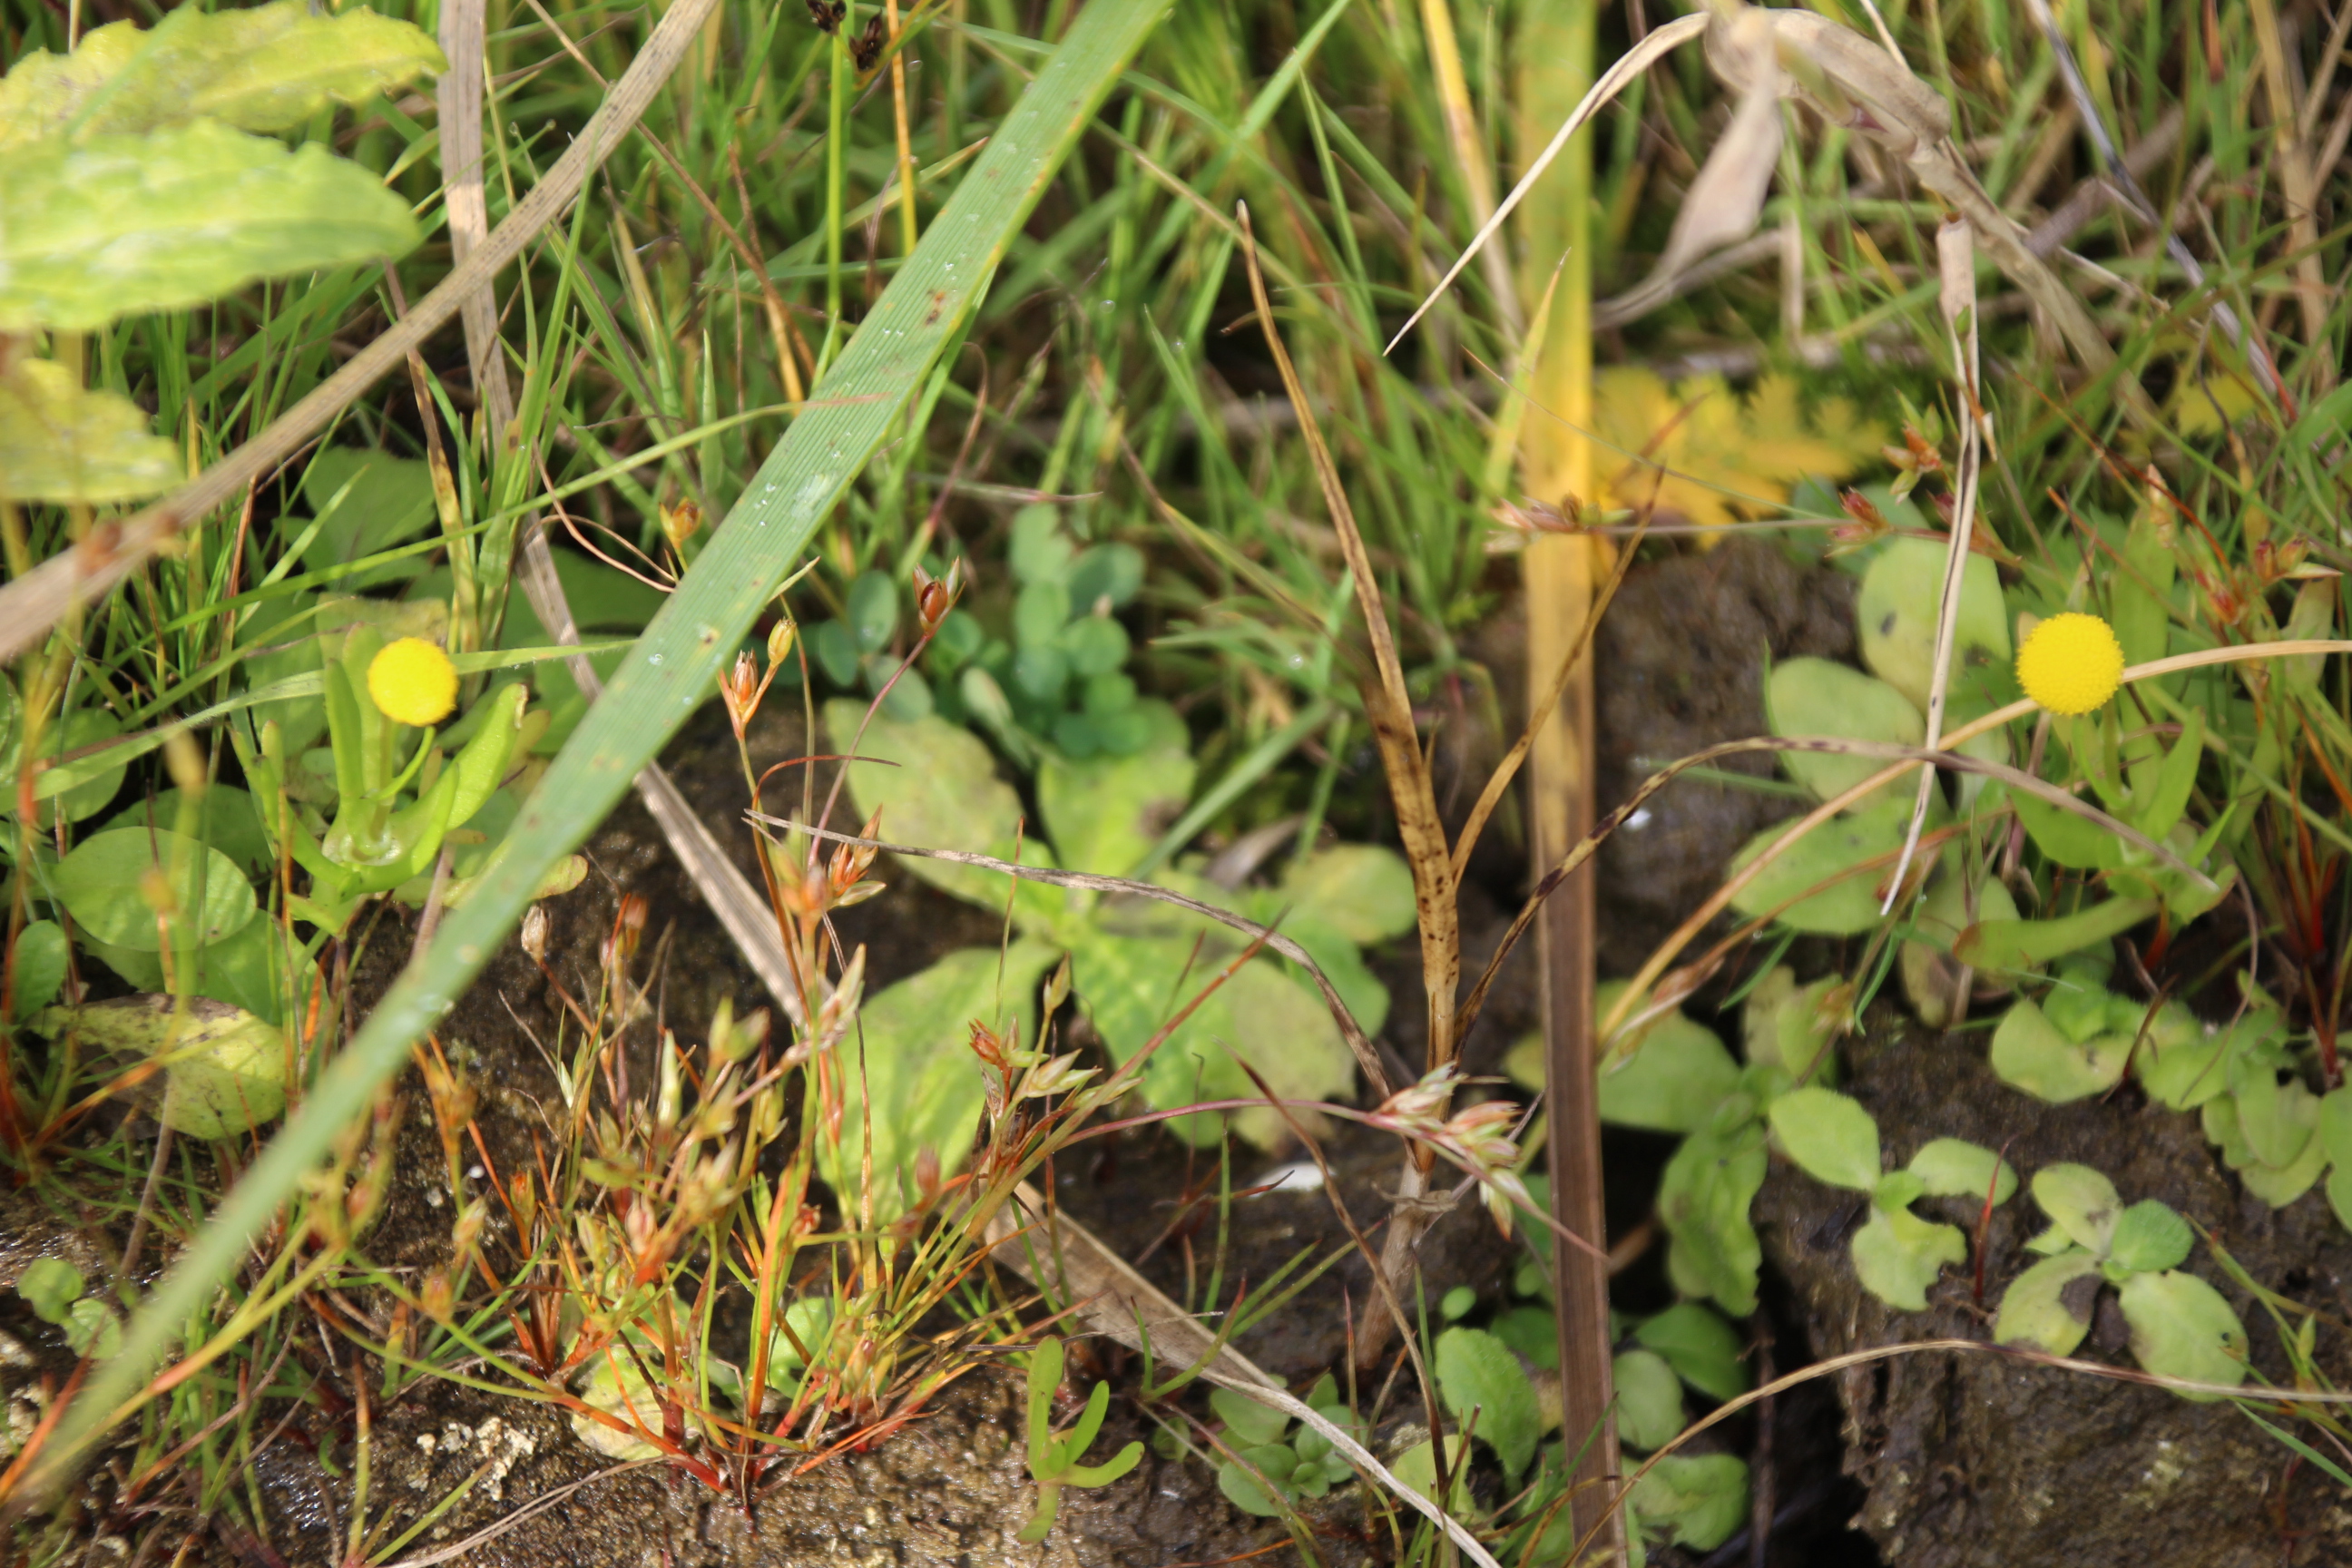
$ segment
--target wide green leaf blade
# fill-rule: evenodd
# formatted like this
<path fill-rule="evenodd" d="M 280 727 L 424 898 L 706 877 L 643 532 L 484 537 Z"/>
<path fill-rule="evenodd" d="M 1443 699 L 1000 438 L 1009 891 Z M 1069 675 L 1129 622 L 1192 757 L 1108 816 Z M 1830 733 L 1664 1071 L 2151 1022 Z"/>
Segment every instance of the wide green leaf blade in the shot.
<path fill-rule="evenodd" d="M 0 331 L 93 331 L 122 314 L 199 305 L 256 280 L 406 253 L 421 234 L 406 205 L 368 171 L 313 143 L 296 148 L 207 121 L 146 134 L 51 141 L 11 151 L 0 162 Z"/>
<path fill-rule="evenodd" d="M 126 1327 L 121 1352 L 98 1371 L 57 1431 L 28 1486 L 37 1493 L 56 1481 L 143 1382 L 206 1293 L 246 1257 L 248 1243 L 377 1088 L 407 1060 L 411 1045 L 446 1012 L 519 920 L 550 868 L 583 841 L 710 688 L 782 577 L 897 423 L 898 414 L 972 310 L 1039 196 L 1133 54 L 1166 13 L 1165 0 L 1092 0 L 1011 111 L 796 420 L 552 764 L 510 830 L 508 852 L 394 985 Z"/>

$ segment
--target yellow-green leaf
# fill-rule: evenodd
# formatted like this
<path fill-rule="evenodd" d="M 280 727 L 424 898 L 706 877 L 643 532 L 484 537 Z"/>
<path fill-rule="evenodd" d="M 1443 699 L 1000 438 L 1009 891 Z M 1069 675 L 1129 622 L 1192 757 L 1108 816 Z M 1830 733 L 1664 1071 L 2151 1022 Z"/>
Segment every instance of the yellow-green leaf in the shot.
<path fill-rule="evenodd" d="M 404 253 L 421 236 L 406 206 L 367 171 L 313 144 L 293 149 L 209 121 L 150 134 L 46 142 L 0 157 L 0 331 L 92 331 L 126 313 L 201 304 L 255 280 Z"/>
<path fill-rule="evenodd" d="M 283 1111 L 287 1047 L 279 1031 L 241 1008 L 200 997 L 182 1004 L 170 995 L 140 995 L 91 1005 L 76 1010 L 51 1009 L 42 1016 L 42 1026 L 52 1032 L 70 1026 L 77 1031 L 86 1050 L 112 1053 L 121 1058 L 155 1058 L 166 1066 L 162 1079 L 149 1079 L 126 1091 L 165 1125 L 186 1136 L 207 1140 L 240 1136 L 278 1117 Z"/>
<path fill-rule="evenodd" d="M 131 400 L 110 391 L 82 388 L 64 366 L 44 360 L 20 360 L 0 375 L 0 500 L 101 504 L 136 500 L 158 493 L 179 482 L 184 471 L 172 444 L 152 434 L 147 415 Z"/>
<path fill-rule="evenodd" d="M 330 103 L 352 104 L 448 68 L 434 39 L 415 26 L 357 6 L 338 16 L 315 15 L 307 0 L 278 0 L 257 8 L 206 13 L 191 7 L 174 11 L 150 34 L 127 20 L 95 29 L 68 58 L 40 50 L 26 57 L 0 83 L 0 149 L 68 132 L 79 138 L 143 132 L 205 117 L 253 132 L 278 132 L 299 126 Z"/>

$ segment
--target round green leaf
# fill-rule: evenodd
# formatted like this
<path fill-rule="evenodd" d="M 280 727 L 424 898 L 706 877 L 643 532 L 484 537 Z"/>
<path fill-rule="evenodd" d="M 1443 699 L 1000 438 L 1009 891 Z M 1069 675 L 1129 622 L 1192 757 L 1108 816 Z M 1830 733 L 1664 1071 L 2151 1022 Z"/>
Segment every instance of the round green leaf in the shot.
<path fill-rule="evenodd" d="M 1662 1355 L 1684 1381 L 1717 1400 L 1727 1400 L 1746 1392 L 1751 1384 L 1738 1336 L 1717 1312 L 1696 1302 L 1683 1302 L 1645 1321 L 1633 1331 L 1638 1342 Z"/>
<path fill-rule="evenodd" d="M 2032 1179 L 2032 1192 L 2036 1203 L 2068 1237 L 2102 1260 L 2108 1256 L 2122 1205 L 2113 1184 L 2100 1172 L 2080 1163 L 2062 1163 L 2042 1168 Z"/>
<path fill-rule="evenodd" d="M 1747 1461 L 1730 1454 L 1677 1455 L 1664 1457 L 1632 1489 L 1630 1500 L 1644 1529 L 1672 1543 L 1703 1553 L 1719 1546 L 1747 1521 L 1749 1510 L 1749 1480 Z"/>
<path fill-rule="evenodd" d="M 1016 578 L 1024 584 L 1064 581 L 1069 571 L 1075 547 L 1061 531 L 1059 509 L 1048 503 L 1033 503 L 1018 510 L 1012 521 L 1009 558 Z"/>
<path fill-rule="evenodd" d="M 50 1005 L 61 987 L 68 970 L 66 940 L 62 930 L 56 922 L 45 920 L 28 922 L 18 935 L 14 955 L 15 973 L 11 1018 L 21 1022 Z"/>
<path fill-rule="evenodd" d="M 1652 1351 L 1642 1349 L 1619 1353 L 1614 1359 L 1612 1374 L 1621 1440 L 1630 1449 L 1645 1452 L 1665 1446 L 1683 1429 L 1684 1422 L 1681 1382 L 1667 1361 Z"/>
<path fill-rule="evenodd" d="M 2187 1222 L 2172 1207 L 2151 1198 L 2130 1205 L 2120 1214 L 2113 1236 L 2110 1255 L 2113 1263 L 2135 1272 L 2157 1272 L 2175 1268 L 2187 1258 L 2192 1247 L 2192 1234 Z"/>
<path fill-rule="evenodd" d="M 201 946 L 233 935 L 256 915 L 254 889 L 234 863 L 218 850 L 172 832 L 126 828 L 100 833 L 82 842 L 56 868 L 53 884 L 77 923 L 95 940 L 136 951 L 157 952 L 163 944 L 158 921 L 142 893 L 142 880 L 152 866 L 160 868 L 172 883 L 183 921 L 193 913 L 194 939 Z"/>
<path fill-rule="evenodd" d="M 1283 902 L 1323 920 L 1352 942 L 1367 945 L 1401 935 L 1414 928 L 1416 903 L 1411 868 L 1400 855 L 1381 846 L 1338 845 L 1318 850 L 1284 874 Z"/>
<path fill-rule="evenodd" d="M 2030 1344 L 2057 1355 L 2071 1355 L 2088 1331 L 2096 1294 L 2103 1281 L 2096 1259 L 2082 1249 L 2072 1249 L 2036 1263 L 2015 1279 L 2002 1296 L 1992 1334 L 1996 1344 Z"/>
<path fill-rule="evenodd" d="M 1845 815 L 1820 826 L 1775 858 L 1733 897 L 1733 907 L 1745 916 L 1759 917 L 1777 911 L 1780 921 L 1799 931 L 1850 936 L 1875 929 L 1881 921 L 1876 873 L 1852 869 L 1869 860 L 1899 849 L 1906 829 L 1904 807 L 1897 802 L 1874 811 Z M 1778 823 L 1754 837 L 1734 859 L 1734 869 L 1743 868 L 1770 849 L 1794 825 Z M 1832 883 L 1818 893 L 1809 891 L 1826 881 Z"/>
<path fill-rule="evenodd" d="M 1905 536 L 1890 538 L 1864 576 L 1855 610 L 1864 661 L 1871 671 L 1923 710 L 1929 698 L 1948 552 L 1941 542 Z M 1951 650 L 1951 693 L 2005 700 L 2013 685 L 2010 626 L 1994 562 L 1973 552 L 1967 558 Z"/>
<path fill-rule="evenodd" d="M 249 875 L 258 876 L 275 861 L 254 797 L 247 792 L 229 785 L 215 784 L 206 787 L 199 802 L 200 837 L 224 853 Z M 151 803 L 142 798 L 108 820 L 106 829 L 158 827 L 176 830 L 183 793 L 176 788 L 159 793 Z"/>
<path fill-rule="evenodd" d="M 1889 684 L 1844 665 L 1816 658 L 1797 658 L 1775 664 L 1767 684 L 1767 703 L 1774 733 L 1788 737 L 1825 737 L 1916 745 L 1924 739 L 1925 726 L 1919 709 Z M 1825 752 L 1785 752 L 1780 754 L 1785 770 L 1821 800 L 1832 798 L 1885 767 L 1885 759 Z M 1889 784 L 1866 797 L 1853 809 L 1864 809 L 1889 798 L 1897 787 Z"/>
<path fill-rule="evenodd" d="M 2120 1080 L 2132 1051 L 2130 1036 L 2102 1035 L 2081 1046 L 2070 1041 L 2030 998 L 2020 998 L 1994 1031 L 1989 1062 L 2001 1079 L 2052 1104 L 2066 1103 L 2105 1091 Z"/>
<path fill-rule="evenodd" d="M 2133 1353 L 2143 1368 L 2158 1375 L 2197 1382 L 2235 1385 L 2246 1377 L 2248 1341 L 2242 1324 L 2221 1294 L 2200 1278 L 2174 1269 L 2158 1273 L 2132 1275 L 2120 1288 L 2121 1306 L 2129 1327 Z M 2183 1391 L 2181 1398 L 2210 1403 L 2220 1395 Z"/>
<path fill-rule="evenodd" d="M 867 655 L 888 647 L 895 635 L 899 607 L 897 586 L 887 575 L 876 570 L 860 574 L 852 583 L 846 595 L 846 626 L 859 653 Z"/>
<path fill-rule="evenodd" d="M 1875 1190 L 1883 1170 L 1876 1124 L 1858 1101 L 1832 1090 L 1807 1087 L 1782 1096 L 1772 1103 L 1767 1115 L 1782 1151 L 1810 1175 L 1827 1184 L 1867 1193 Z"/>
<path fill-rule="evenodd" d="M 1126 662 L 1130 647 L 1129 638 L 1122 624 L 1108 616 L 1084 615 L 1060 630 L 1059 644 L 1069 662 L 1073 675 L 1083 679 L 1099 677 L 1116 672 Z"/>
<path fill-rule="evenodd" d="M 1069 568 L 1067 581 L 1073 605 L 1082 612 L 1092 612 L 1106 599 L 1113 609 L 1127 605 L 1139 589 L 1146 563 L 1141 551 L 1122 542 L 1095 545 L 1079 553 Z"/>
<path fill-rule="evenodd" d="M 1917 1311 L 1926 1310 L 1926 1290 L 1935 1283 L 1944 1267 L 1965 1260 L 1966 1239 L 1956 1226 L 1923 1220 L 1906 1210 L 1889 1210 L 1873 1204 L 1868 1219 L 1853 1235 L 1851 1250 L 1858 1279 L 1864 1287 L 1898 1310 Z"/>
<path fill-rule="evenodd" d="M 66 1321 L 74 1301 L 82 1294 L 84 1281 L 78 1268 L 62 1258 L 41 1257 L 26 1265 L 15 1286 L 17 1293 L 45 1322 L 60 1323 Z"/>
<path fill-rule="evenodd" d="M 162 1082 L 151 1078 L 125 1091 L 128 1097 L 150 1109 L 163 1123 L 185 1135 L 207 1141 L 243 1135 L 282 1113 L 288 1048 L 278 1030 L 242 1009 L 212 999 L 195 998 L 182 1005 L 169 995 L 143 995 L 100 1003 L 72 1010 L 52 1009 L 42 1016 L 45 1028 L 76 1030 L 86 1047 L 124 1058 L 158 1058 L 167 1068 Z"/>

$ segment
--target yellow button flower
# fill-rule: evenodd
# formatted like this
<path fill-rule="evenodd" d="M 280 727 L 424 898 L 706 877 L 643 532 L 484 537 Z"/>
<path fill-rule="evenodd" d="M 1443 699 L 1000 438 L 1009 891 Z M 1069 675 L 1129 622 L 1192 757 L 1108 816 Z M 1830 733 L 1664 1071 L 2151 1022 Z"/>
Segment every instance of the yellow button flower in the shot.
<path fill-rule="evenodd" d="M 371 660 L 366 677 L 369 694 L 381 712 L 396 722 L 419 728 L 438 723 L 451 712 L 457 698 L 457 677 L 451 660 L 439 646 L 417 637 L 404 637 L 386 646 Z"/>
<path fill-rule="evenodd" d="M 2094 615 L 2068 612 L 2042 620 L 2026 637 L 2017 655 L 2016 672 L 2025 694 L 2056 715 L 2084 715 L 2105 704 L 2118 689 L 2125 667 L 2125 654 L 2109 624 Z"/>

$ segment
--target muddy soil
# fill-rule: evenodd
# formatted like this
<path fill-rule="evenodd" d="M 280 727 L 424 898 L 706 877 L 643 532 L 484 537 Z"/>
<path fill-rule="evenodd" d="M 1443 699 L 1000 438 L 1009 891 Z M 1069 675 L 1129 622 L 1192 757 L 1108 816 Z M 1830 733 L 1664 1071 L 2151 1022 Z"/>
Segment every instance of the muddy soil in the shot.
<path fill-rule="evenodd" d="M 2352 1563 L 2352 1520 L 2339 1489 L 2227 1405 L 2192 1404 L 2166 1392 L 1978 1355 L 1928 1353 L 1853 1369 L 1838 1378 L 1850 1471 L 1868 1488 L 1857 1521 L 1899 1568 L 2249 1568 Z M 1955 1136 L 2001 1149 L 2022 1175 L 2060 1160 L 2084 1163 L 2107 1173 L 2128 1202 L 2154 1196 L 2173 1205 L 2260 1281 L 2334 1321 L 2352 1313 L 2352 1243 L 2316 1189 L 2282 1211 L 2245 1194 L 2220 1165 L 2193 1117 L 2146 1103 L 2128 1088 L 2112 1100 L 2053 1107 L 2000 1082 L 1985 1063 L 1983 1034 L 1933 1037 L 1889 1014 L 1849 1048 L 1850 1091 L 1876 1117 L 1887 1157 L 1899 1165 L 1932 1137 Z M 2011 1280 L 2035 1258 L 2021 1247 L 2044 1222 L 2024 1194 L 1997 1210 L 1985 1241 L 1982 1299 L 1969 1270 L 1948 1270 L 1922 1314 L 1896 1313 L 1857 1287 L 1844 1240 L 1860 1217 L 1857 1201 L 1776 1160 L 1754 1211 L 1770 1265 L 1787 1279 L 1817 1358 L 1864 1347 L 1948 1337 L 1990 1339 L 1990 1312 Z M 2257 1372 L 2273 1382 L 2292 1383 L 2278 1337 L 2261 1304 L 2230 1281 L 2201 1244 L 2185 1267 L 2221 1289 L 2249 1329 Z M 2080 1356 L 2131 1366 L 2120 1312 L 2106 1291 Z M 2322 1328 L 2323 1365 L 2339 1387 L 2352 1373 L 2341 1339 Z M 1924 1206 L 1973 1234 L 1981 1205 L 1934 1199 Z"/>

